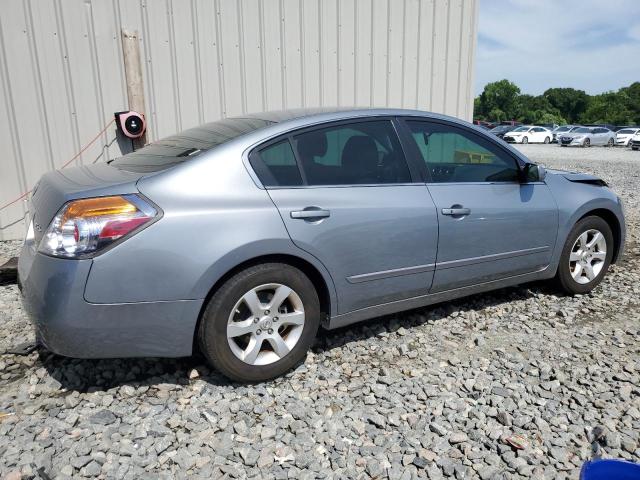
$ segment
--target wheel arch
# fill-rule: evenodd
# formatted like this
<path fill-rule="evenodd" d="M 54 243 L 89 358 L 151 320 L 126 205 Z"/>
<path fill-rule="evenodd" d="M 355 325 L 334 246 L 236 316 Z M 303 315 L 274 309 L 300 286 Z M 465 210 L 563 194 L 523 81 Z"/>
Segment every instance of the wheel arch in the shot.
<path fill-rule="evenodd" d="M 590 216 L 597 216 L 603 219 L 609 226 L 611 228 L 614 239 L 614 249 L 611 263 L 616 263 L 618 259 L 622 244 L 622 236 L 623 234 L 620 222 L 618 218 L 614 212 L 605 208 L 596 208 L 585 213 L 576 221 L 579 221 Z"/>
<path fill-rule="evenodd" d="M 241 271 L 253 266 L 265 263 L 283 263 L 299 269 L 308 277 L 315 287 L 320 302 L 321 316 L 321 325 L 327 326 L 327 320 L 337 308 L 336 302 L 337 302 L 332 281 L 327 277 L 328 273 L 320 271 L 320 268 L 307 259 L 291 254 L 273 253 L 269 253 L 247 259 L 237 264 L 216 279 L 203 300 L 195 327 L 193 337 L 193 350 L 196 351 L 198 347 L 197 337 L 204 312 L 210 299 L 221 286 L 231 277 Z"/>

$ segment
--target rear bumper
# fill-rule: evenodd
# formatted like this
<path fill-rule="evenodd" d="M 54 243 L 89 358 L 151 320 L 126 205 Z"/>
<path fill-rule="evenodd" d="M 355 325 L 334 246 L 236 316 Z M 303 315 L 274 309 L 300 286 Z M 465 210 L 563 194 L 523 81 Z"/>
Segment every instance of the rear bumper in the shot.
<path fill-rule="evenodd" d="M 187 356 L 192 353 L 193 334 L 202 302 L 198 300 L 107 304 L 88 303 L 84 299 L 84 289 L 93 260 L 75 260 L 59 259 L 36 253 L 34 245 L 24 244 L 18 264 L 18 276 L 24 307 L 36 329 L 37 336 L 46 348 L 57 354 L 77 358 L 110 358 L 152 356 L 172 357 Z"/>

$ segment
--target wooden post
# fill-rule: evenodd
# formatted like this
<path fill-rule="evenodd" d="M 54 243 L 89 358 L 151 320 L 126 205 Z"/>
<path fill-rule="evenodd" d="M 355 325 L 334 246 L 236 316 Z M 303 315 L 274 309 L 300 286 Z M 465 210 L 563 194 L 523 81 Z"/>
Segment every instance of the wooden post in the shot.
<path fill-rule="evenodd" d="M 140 49 L 138 32 L 122 29 L 122 36 L 123 54 L 129 109 L 145 115 L 147 130 L 149 125 L 149 120 L 145 110 L 144 88 L 140 55 Z M 133 141 L 134 149 L 144 146 L 147 142 L 147 133 L 146 130 L 143 136 Z"/>

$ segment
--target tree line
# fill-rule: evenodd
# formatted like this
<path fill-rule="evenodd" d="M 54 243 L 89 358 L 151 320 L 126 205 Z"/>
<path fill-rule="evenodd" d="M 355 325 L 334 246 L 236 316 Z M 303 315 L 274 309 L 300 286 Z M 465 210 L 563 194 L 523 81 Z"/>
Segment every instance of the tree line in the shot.
<path fill-rule="evenodd" d="M 506 79 L 486 84 L 483 91 L 474 101 L 474 119 L 497 122 L 507 120 L 515 120 L 525 123 L 590 124 L 640 125 L 640 82 L 635 82 L 626 87 L 596 95 L 589 95 L 585 91 L 572 88 L 550 88 L 541 95 L 535 96 L 522 93 L 517 85 Z"/>

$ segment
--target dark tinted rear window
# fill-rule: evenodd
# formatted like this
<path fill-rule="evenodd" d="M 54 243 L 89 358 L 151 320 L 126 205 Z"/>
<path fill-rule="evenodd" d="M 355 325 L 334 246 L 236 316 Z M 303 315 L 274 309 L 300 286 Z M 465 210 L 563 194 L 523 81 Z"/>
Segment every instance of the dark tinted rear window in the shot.
<path fill-rule="evenodd" d="M 253 118 L 228 118 L 202 125 L 152 143 L 134 152 L 113 160 L 110 164 L 123 170 L 145 173 L 163 170 L 194 157 L 203 151 L 208 150 L 240 136 L 270 125 L 275 122 Z"/>
<path fill-rule="evenodd" d="M 286 139 L 277 143 L 264 147 L 258 152 L 252 154 L 250 160 L 252 166 L 256 172 L 264 186 L 270 187 L 277 186 L 298 186 L 302 185 L 302 179 L 290 141 Z"/>

